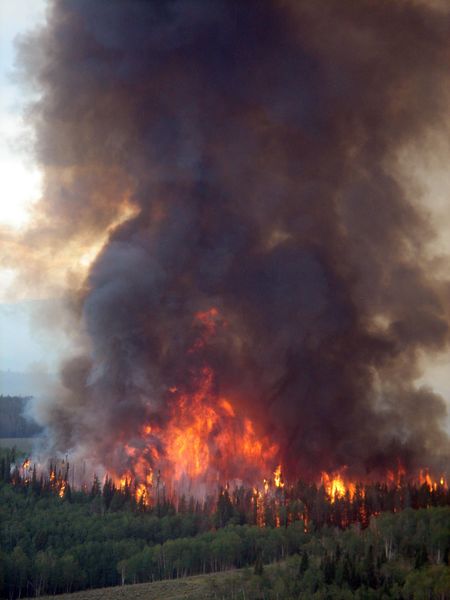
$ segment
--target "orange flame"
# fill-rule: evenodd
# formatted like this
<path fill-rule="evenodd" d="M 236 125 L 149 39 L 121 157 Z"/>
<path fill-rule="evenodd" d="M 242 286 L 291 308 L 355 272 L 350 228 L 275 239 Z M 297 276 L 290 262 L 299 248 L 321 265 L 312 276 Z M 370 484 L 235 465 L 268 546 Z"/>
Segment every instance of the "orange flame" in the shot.
<path fill-rule="evenodd" d="M 266 440 L 258 439 L 252 422 L 246 418 L 237 420 L 235 410 L 230 401 L 223 398 L 215 400 L 213 389 L 213 372 L 208 366 L 201 369 L 201 377 L 197 390 L 192 394 L 180 394 L 174 406 L 172 418 L 162 435 L 166 442 L 165 447 L 166 457 L 173 466 L 173 478 L 178 481 L 184 474 L 193 479 L 207 475 L 210 469 L 220 473 L 228 479 L 233 477 L 227 466 L 230 462 L 246 462 L 264 466 L 276 455 L 277 447 Z"/>
<path fill-rule="evenodd" d="M 438 480 L 432 478 L 432 477 L 427 469 L 421 469 L 419 472 L 419 481 L 420 485 L 424 485 L 431 491 L 437 491 L 439 487 L 440 487 L 446 490 L 448 489 L 447 480 L 442 475 Z"/>
<path fill-rule="evenodd" d="M 264 436 L 258 436 L 252 420 L 240 414 L 229 398 L 217 395 L 215 373 L 209 365 L 205 363 L 190 374 L 190 387 L 186 389 L 179 385 L 168 387 L 168 419 L 163 427 L 156 422 L 145 422 L 140 431 L 140 438 L 146 443 L 133 446 L 126 443 L 123 448 L 132 467 L 112 478 L 121 487 L 125 485 L 125 480 L 134 481 L 136 486 L 136 499 L 147 504 L 151 503 L 154 469 L 159 468 L 167 484 L 175 486 L 183 481 L 196 482 L 215 485 L 237 479 L 246 480 L 259 478 L 271 471 L 271 465 L 275 464 L 279 447 Z M 196 314 L 194 323 L 198 331 L 198 337 L 190 349 L 189 354 L 201 351 L 206 345 L 210 337 L 216 335 L 220 327 L 225 327 L 226 323 L 221 317 L 218 309 L 214 307 Z M 276 487 L 283 487 L 280 466 L 275 473 Z M 158 440 L 158 449 L 154 443 Z"/>
<path fill-rule="evenodd" d="M 355 483 L 349 481 L 345 481 L 342 474 L 338 472 L 330 475 L 326 472 L 322 472 L 321 477 L 321 482 L 331 502 L 335 502 L 336 499 L 343 498 L 348 494 L 351 500 L 355 497 L 356 487 Z"/>
<path fill-rule="evenodd" d="M 124 444 L 123 451 L 127 458 L 128 468 L 112 478 L 122 490 L 134 488 L 137 501 L 151 504 L 154 493 L 160 487 L 160 472 L 163 479 L 164 490 L 172 491 L 179 486 L 188 484 L 190 493 L 196 484 L 215 486 L 236 480 L 254 485 L 258 480 L 263 482 L 262 492 L 255 492 L 254 501 L 256 506 L 261 504 L 261 497 L 269 495 L 271 490 L 283 489 L 285 485 L 280 464 L 273 470 L 278 461 L 279 447 L 257 431 L 252 420 L 240 412 L 239 404 L 219 394 L 217 376 L 203 354 L 211 338 L 219 334 L 227 325 L 218 308 L 212 307 L 194 314 L 193 331 L 196 337 L 188 351 L 189 359 L 194 358 L 197 365 L 188 371 L 189 381 L 167 386 L 167 410 L 164 425 L 148 417 L 137 433 L 139 440 L 135 445 L 128 443 Z M 357 488 L 356 483 L 347 478 L 345 465 L 341 470 L 329 473 L 323 470 L 320 480 L 331 503 L 342 498 L 354 499 Z M 406 471 L 402 463 L 397 459 L 397 465 L 387 473 L 387 478 L 393 485 L 400 486 L 405 482 Z M 443 478 L 440 484 L 433 480 L 427 470 L 422 470 L 418 480 L 432 491 L 447 484 Z M 272 478 L 262 479 L 272 472 Z M 281 500 L 274 497 L 274 502 Z"/>
<path fill-rule="evenodd" d="M 281 467 L 281 465 L 278 465 L 274 473 L 274 483 L 277 488 L 283 488 L 284 486 L 284 482 L 282 478 Z"/>
<path fill-rule="evenodd" d="M 65 481 L 62 481 L 60 485 L 60 490 L 59 488 L 58 494 L 60 498 L 63 498 L 65 494 L 67 485 Z"/>
<path fill-rule="evenodd" d="M 397 467 L 395 470 L 393 469 L 387 471 L 387 480 L 391 483 L 397 486 L 397 487 L 401 485 L 406 475 L 406 470 L 400 461 L 401 460 L 397 460 Z"/>
<path fill-rule="evenodd" d="M 219 403 L 220 405 L 228 415 L 228 416 L 233 417 L 235 416 L 235 412 L 232 406 L 229 401 L 225 399 L 221 399 Z"/>

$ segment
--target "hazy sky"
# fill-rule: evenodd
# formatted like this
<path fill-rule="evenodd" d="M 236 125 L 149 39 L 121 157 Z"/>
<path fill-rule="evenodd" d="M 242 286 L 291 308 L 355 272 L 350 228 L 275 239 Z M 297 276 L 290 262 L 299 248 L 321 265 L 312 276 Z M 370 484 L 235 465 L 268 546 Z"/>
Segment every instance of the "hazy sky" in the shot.
<path fill-rule="evenodd" d="M 46 0 L 0 0 L 0 172 L 1 176 L 0 213 L 0 233 L 18 229 L 26 224 L 29 206 L 40 196 L 40 173 L 30 162 L 21 146 L 20 139 L 24 131 L 24 127 L 21 115 L 24 100 L 23 93 L 14 79 L 15 43 L 17 36 L 35 27 L 44 20 Z M 18 299 L 9 287 L 14 273 L 0 266 L 0 370 L 26 370 L 38 363 L 53 370 L 57 354 L 57 346 L 30 331 L 30 313 L 35 304 L 31 299 Z"/>

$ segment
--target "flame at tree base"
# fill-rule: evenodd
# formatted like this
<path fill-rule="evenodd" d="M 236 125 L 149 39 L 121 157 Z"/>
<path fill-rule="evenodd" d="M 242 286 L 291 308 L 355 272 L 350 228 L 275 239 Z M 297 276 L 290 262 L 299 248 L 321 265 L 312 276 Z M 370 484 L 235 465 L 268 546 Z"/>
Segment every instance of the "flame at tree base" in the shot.
<path fill-rule="evenodd" d="M 267 506 L 272 505 L 276 526 L 281 524 L 281 508 L 294 493 L 295 485 L 287 483 L 283 474 L 279 447 L 265 435 L 257 432 L 254 423 L 247 417 L 241 414 L 230 398 L 223 397 L 218 392 L 217 377 L 203 353 L 210 339 L 216 335 L 218 329 L 228 326 L 216 308 L 195 314 L 194 323 L 195 338 L 187 353 L 192 361 L 187 383 L 169 386 L 165 394 L 166 418 L 162 421 L 147 415 L 133 440 L 117 440 L 112 443 L 113 453 L 102 461 L 106 471 L 102 486 L 119 491 L 142 507 L 151 508 L 160 504 L 162 500 L 177 504 L 184 495 L 202 500 L 216 493 L 221 486 L 227 490 L 250 490 L 248 498 L 254 512 L 255 523 L 265 525 Z M 349 467 L 343 466 L 338 470 L 330 472 L 324 471 L 309 485 L 331 505 L 360 505 L 365 498 L 367 485 L 375 485 L 367 478 L 360 480 L 349 475 Z M 400 460 L 393 460 L 396 466 L 384 474 L 384 490 L 401 490 L 410 484 L 432 493 L 441 494 L 448 491 L 445 473 L 434 477 L 426 467 L 408 475 Z M 51 462 L 47 476 L 44 468 L 39 469 L 42 481 L 48 479 L 48 487 L 63 499 L 70 490 L 69 464 L 66 458 L 57 470 L 56 463 Z M 17 472 L 17 480 L 29 485 L 36 477 L 36 466 L 31 476 L 31 462 L 28 458 Z M 299 510 L 305 523 L 311 518 L 304 510 Z M 87 484 L 77 477 L 78 487 L 85 488 Z M 348 514 L 341 522 L 350 520 Z M 368 510 L 359 508 L 366 515 Z"/>
<path fill-rule="evenodd" d="M 143 425 L 137 447 L 125 444 L 125 451 L 131 467 L 117 474 L 113 469 L 109 472 L 115 484 L 121 487 L 134 481 L 138 482 L 138 496 L 149 500 L 153 488 L 159 486 L 163 475 L 166 488 L 171 495 L 182 492 L 192 493 L 197 489 L 202 495 L 228 482 L 250 484 L 256 480 L 263 480 L 263 474 L 268 473 L 278 454 L 278 447 L 264 436 L 258 437 L 251 419 L 239 419 L 230 401 L 225 398 L 215 396 L 213 392 L 213 371 L 203 366 L 197 390 L 192 394 L 181 392 L 175 388 L 170 389 L 171 418 L 163 429 L 151 423 Z"/>
<path fill-rule="evenodd" d="M 278 459 L 279 447 L 265 436 L 257 433 L 253 422 L 247 417 L 240 415 L 230 399 L 218 394 L 216 376 L 203 354 L 209 340 L 216 335 L 218 328 L 226 328 L 226 323 L 221 317 L 218 309 L 213 307 L 207 311 L 196 313 L 193 324 L 196 338 L 186 353 L 193 364 L 188 373 L 187 382 L 182 385 L 173 385 L 168 388 L 164 399 L 168 414 L 163 426 L 150 417 L 141 428 L 135 442 L 127 441 L 123 446 L 126 457 L 117 462 L 128 464 L 125 469 L 117 469 L 114 464 L 107 466 L 114 483 L 122 487 L 131 481 L 137 482 L 139 498 L 149 499 L 153 487 L 159 487 L 162 473 L 167 491 L 172 495 L 183 492 L 204 495 L 227 482 L 241 483 L 249 485 L 262 480 Z"/>
<path fill-rule="evenodd" d="M 344 528 L 353 523 L 360 523 L 362 527 L 368 527 L 371 517 L 386 511 L 397 512 L 405 508 L 421 508 L 450 505 L 450 491 L 445 477 L 434 478 L 427 469 L 420 471 L 417 477 L 408 479 L 402 474 L 399 481 L 371 482 L 357 482 L 349 479 L 345 470 L 331 474 L 323 472 L 319 481 L 311 483 L 285 481 L 280 464 L 276 467 L 271 477 L 263 480 L 262 485 L 251 488 L 241 485 L 217 487 L 214 494 L 200 499 L 170 492 L 160 477 L 158 484 L 142 484 L 134 480 L 123 479 L 117 486 L 111 478 L 106 477 L 102 486 L 96 476 L 91 484 L 84 483 L 77 485 L 73 483 L 74 466 L 65 459 L 51 462 L 47 470 L 32 463 L 31 459 L 26 459 L 21 466 L 12 466 L 9 481 L 19 488 L 30 489 L 38 495 L 51 493 L 63 501 L 71 501 L 73 487 L 91 498 L 100 497 L 106 510 L 112 508 L 112 499 L 116 498 L 114 511 L 123 506 L 161 516 L 175 512 L 190 512 L 202 514 L 210 526 L 223 526 L 230 522 L 248 523 L 262 527 L 277 527 L 286 526 L 294 522 L 301 522 L 305 531 L 326 525 Z"/>
<path fill-rule="evenodd" d="M 274 492 L 287 491 L 285 478 L 282 473 L 282 458 L 279 446 L 262 432 L 257 431 L 255 424 L 242 412 L 239 403 L 220 394 L 219 378 L 210 364 L 209 349 L 217 336 L 229 327 L 216 307 L 194 314 L 192 325 L 192 342 L 186 352 L 187 360 L 184 381 L 169 384 L 163 399 L 166 410 L 163 420 L 147 415 L 134 440 L 114 441 L 114 451 L 105 466 L 111 479 L 116 487 L 123 490 L 133 487 L 137 501 L 149 506 L 156 504 L 161 493 L 175 501 L 184 494 L 202 498 L 215 493 L 219 486 L 238 487 L 242 485 L 255 489 L 255 501 Z M 344 499 L 351 501 L 358 497 L 364 484 L 371 480 L 367 477 L 358 482 L 358 477 L 352 476 L 350 467 L 342 466 L 337 470 L 323 471 L 313 481 L 324 493 L 331 503 Z M 395 487 L 406 481 L 406 470 L 399 459 L 393 457 L 393 468 L 377 475 Z M 426 468 L 409 474 L 408 479 L 435 489 L 446 482 L 444 477 L 433 478 Z"/>

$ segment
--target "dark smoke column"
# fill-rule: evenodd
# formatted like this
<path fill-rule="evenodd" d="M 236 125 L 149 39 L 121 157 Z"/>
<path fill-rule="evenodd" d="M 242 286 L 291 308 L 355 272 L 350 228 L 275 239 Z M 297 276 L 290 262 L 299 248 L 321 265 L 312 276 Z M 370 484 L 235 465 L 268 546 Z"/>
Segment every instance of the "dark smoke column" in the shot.
<path fill-rule="evenodd" d="M 40 417 L 49 429 L 56 449 L 75 449 L 110 468 L 127 462 L 122 444 L 139 447 L 139 429 L 146 418 L 164 428 L 170 406 L 169 387 L 189 388 L 196 359 L 213 367 L 217 392 L 227 397 L 280 447 L 280 458 L 289 476 L 311 476 L 345 466 L 356 475 L 381 475 L 401 462 L 409 473 L 422 466 L 442 470 L 449 458 L 449 440 L 442 428 L 446 412 L 444 401 L 431 390 L 417 387 L 419 356 L 445 350 L 448 344 L 448 282 L 437 276 L 427 258 L 427 243 L 434 235 L 398 167 L 398 155 L 406 148 L 423 144 L 428 134 L 448 126 L 449 14 L 418 1 L 340 0 L 234 0 L 122 1 L 60 0 L 51 4 L 47 28 L 24 43 L 21 53 L 29 78 L 43 94 L 30 113 L 36 132 L 36 155 L 46 174 L 43 226 L 33 233 L 37 243 L 68 243 L 110 230 L 109 237 L 77 297 L 80 322 L 91 341 L 85 355 L 67 361 L 61 372 L 65 393 L 39 407 Z M 194 314 L 216 307 L 226 323 L 195 357 L 188 353 L 197 335 Z M 160 438 L 153 442 L 164 453 Z M 124 220 L 123 205 L 131 210 Z"/>

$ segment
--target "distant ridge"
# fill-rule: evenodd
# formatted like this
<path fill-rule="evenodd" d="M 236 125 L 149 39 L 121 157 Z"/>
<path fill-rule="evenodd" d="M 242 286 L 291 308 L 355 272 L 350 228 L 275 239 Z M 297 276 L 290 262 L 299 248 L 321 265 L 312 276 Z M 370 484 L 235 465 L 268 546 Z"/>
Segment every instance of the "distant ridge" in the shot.
<path fill-rule="evenodd" d="M 0 395 L 20 396 L 25 397 L 35 396 L 44 393 L 55 380 L 56 376 L 53 374 L 34 372 L 17 372 L 8 370 L 6 371 L 0 371 Z"/>
<path fill-rule="evenodd" d="M 0 395 L 0 438 L 27 438 L 42 434 L 42 429 L 33 418 L 29 416 L 28 411 L 29 404 L 32 400 L 29 398 L 8 395 L 4 396 Z"/>

